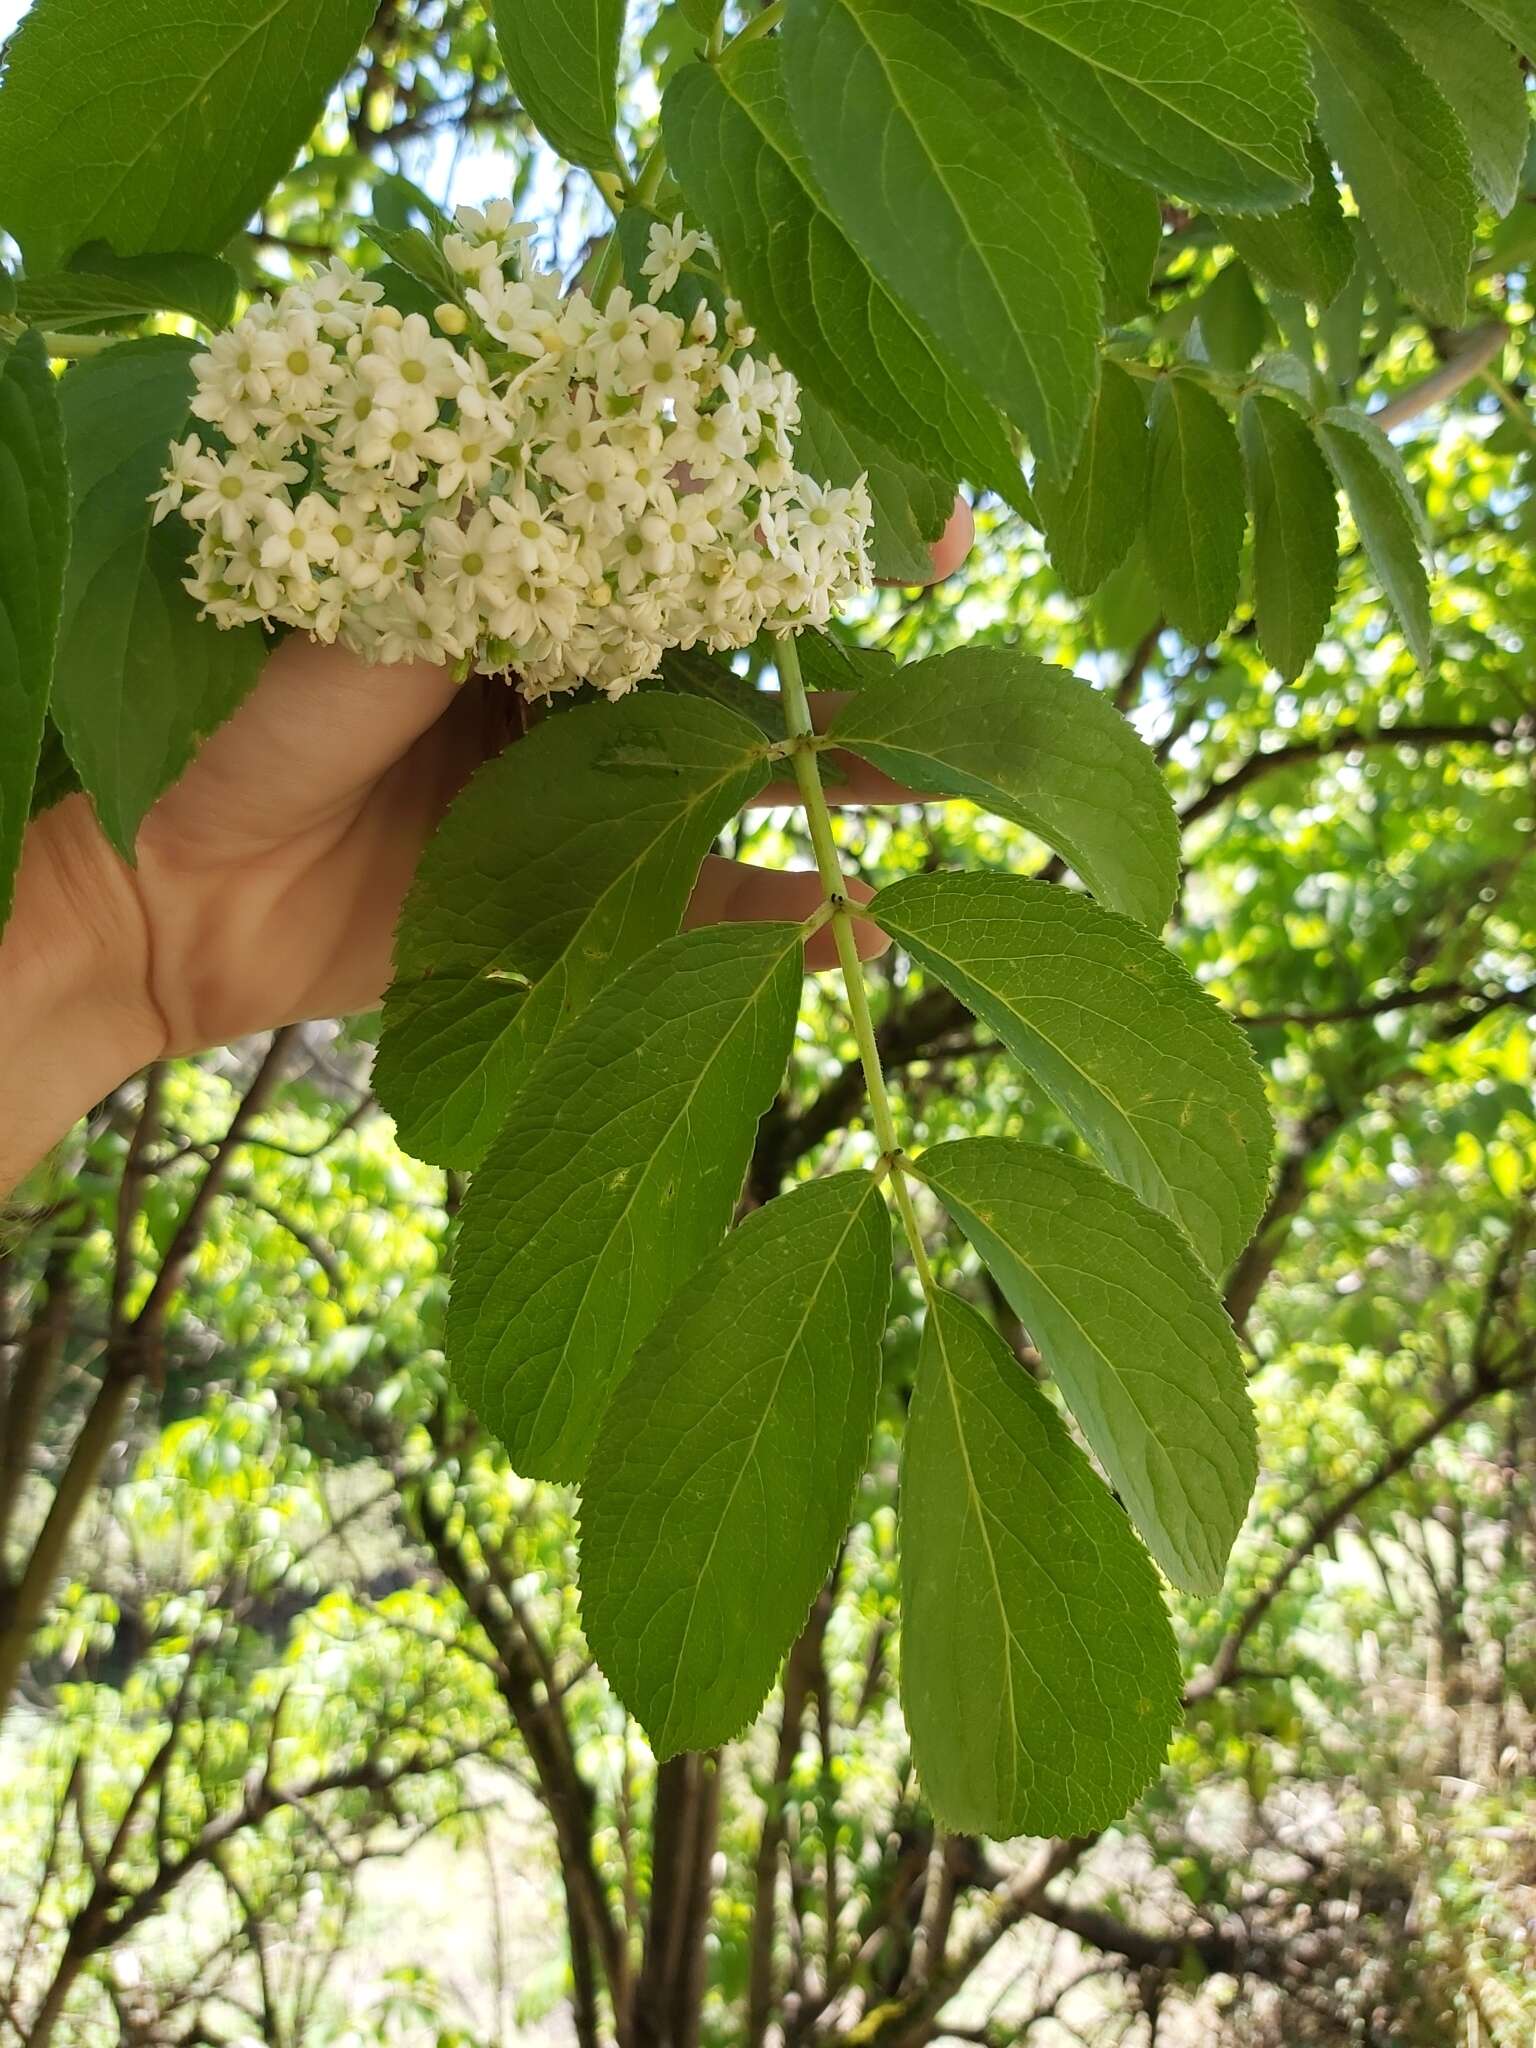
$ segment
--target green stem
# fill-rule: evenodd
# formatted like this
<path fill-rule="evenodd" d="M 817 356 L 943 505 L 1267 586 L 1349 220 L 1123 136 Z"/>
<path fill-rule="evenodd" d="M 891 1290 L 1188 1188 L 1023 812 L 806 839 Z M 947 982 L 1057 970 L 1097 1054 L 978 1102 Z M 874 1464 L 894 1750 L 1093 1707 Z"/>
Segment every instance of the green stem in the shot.
<path fill-rule="evenodd" d="M 668 168 L 665 146 L 657 139 L 632 181 L 599 174 L 597 185 L 615 215 L 615 226 L 600 252 L 588 291 L 595 304 L 601 306 L 617 283 L 622 265 L 617 219 L 627 205 L 650 206 L 655 202 L 665 181 Z M 785 11 L 785 0 L 777 0 L 753 18 L 734 36 L 726 40 L 723 33 L 723 6 L 705 52 L 709 61 L 716 62 L 739 44 L 755 40 L 778 28 Z"/>
<path fill-rule="evenodd" d="M 903 1153 L 884 1076 L 866 984 L 853 929 L 854 911 L 849 899 L 814 745 L 796 745 L 791 758 L 820 875 L 831 909 L 834 941 L 870 1102 L 871 1121 L 885 1163 L 889 1169 L 892 1192 L 923 1290 L 931 1296 L 933 1279 L 904 1170 Z M 793 740 L 809 743 L 815 736 L 794 636 L 785 634 L 775 641 L 788 732 Z"/>
<path fill-rule="evenodd" d="M 599 187 L 615 215 L 615 224 L 605 241 L 588 289 L 593 302 L 601 307 L 620 279 L 622 256 L 618 220 L 628 205 L 647 206 L 656 198 L 666 177 L 667 163 L 664 147 L 658 139 L 648 154 L 633 183 L 620 186 L 617 180 L 599 180 Z"/>
<path fill-rule="evenodd" d="M 665 179 L 667 168 L 667 159 L 664 146 L 659 138 L 647 156 L 634 189 L 633 198 L 637 203 L 648 204 L 655 200 Z"/>
<path fill-rule="evenodd" d="M 119 345 L 125 337 L 115 335 L 81 334 L 61 334 L 44 332 L 42 339 L 51 359 L 84 359 L 102 354 Z"/>
<path fill-rule="evenodd" d="M 757 39 L 770 33 L 778 27 L 782 21 L 786 10 L 786 0 L 774 0 L 774 4 L 768 6 L 755 16 L 731 39 L 725 48 L 731 48 Z"/>

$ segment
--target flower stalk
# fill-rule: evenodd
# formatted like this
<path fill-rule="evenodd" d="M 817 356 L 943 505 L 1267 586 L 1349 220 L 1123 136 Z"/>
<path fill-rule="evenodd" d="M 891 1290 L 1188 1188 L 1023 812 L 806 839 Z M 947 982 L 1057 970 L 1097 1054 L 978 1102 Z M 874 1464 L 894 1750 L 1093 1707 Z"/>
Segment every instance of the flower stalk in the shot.
<path fill-rule="evenodd" d="M 900 1219 L 925 1296 L 932 1296 L 934 1282 L 906 1175 L 905 1159 L 887 1088 L 864 975 L 853 930 L 855 912 L 848 895 L 819 766 L 817 747 L 805 745 L 794 748 L 791 758 L 817 864 L 831 911 L 831 924 L 850 1015 L 869 1097 L 871 1119 Z M 794 634 L 785 634 L 775 640 L 787 729 L 792 739 L 813 740 L 814 731 Z"/>

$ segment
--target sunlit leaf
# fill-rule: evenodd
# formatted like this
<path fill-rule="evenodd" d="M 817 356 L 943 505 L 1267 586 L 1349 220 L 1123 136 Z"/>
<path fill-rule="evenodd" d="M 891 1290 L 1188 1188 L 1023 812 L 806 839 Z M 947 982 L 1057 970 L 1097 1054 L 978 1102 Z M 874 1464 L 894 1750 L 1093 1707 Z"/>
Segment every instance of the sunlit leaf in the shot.
<path fill-rule="evenodd" d="M 1179 1708 L 1180 1664 L 1154 1570 L 1125 1517 L 1032 1379 L 974 1308 L 943 1292 L 929 1306 L 903 1461 L 900 1509 L 903 1606 L 901 1692 L 919 1778 L 936 1818 L 948 1829 L 999 1836 L 1091 1833 L 1121 1815 L 1158 1769 Z"/>
<path fill-rule="evenodd" d="M 668 940 L 612 981 L 550 1050 L 519 1097 L 471 1187 L 455 1263 L 447 1348 L 455 1382 L 525 1475 L 579 1480 L 610 1387 L 677 1289 L 719 1240 L 738 1196 L 757 1123 L 777 1089 L 791 1041 L 803 969 L 801 934 L 794 924 L 710 927 Z"/>
<path fill-rule="evenodd" d="M 753 1719 L 832 1564 L 868 1454 L 880 1379 L 879 1348 L 890 1292 L 890 1222 L 875 1177 L 853 1172 L 807 1183 L 751 1214 L 684 1286 L 616 1389 L 593 1452 L 584 1493 L 581 1565 L 584 1627 L 608 1677 L 661 1756 L 729 1741 Z"/>
<path fill-rule="evenodd" d="M 1054 1151 L 1006 1139 L 978 1138 L 937 1146 L 921 1154 L 917 1168 L 988 1266 L 1041 1353 L 1081 1429 L 1158 1563 L 1176 1585 L 1195 1591 L 1214 1591 L 1247 1510 L 1256 1472 L 1255 1427 L 1235 1337 L 1207 1276 L 1178 1228 L 1097 1169 Z"/>

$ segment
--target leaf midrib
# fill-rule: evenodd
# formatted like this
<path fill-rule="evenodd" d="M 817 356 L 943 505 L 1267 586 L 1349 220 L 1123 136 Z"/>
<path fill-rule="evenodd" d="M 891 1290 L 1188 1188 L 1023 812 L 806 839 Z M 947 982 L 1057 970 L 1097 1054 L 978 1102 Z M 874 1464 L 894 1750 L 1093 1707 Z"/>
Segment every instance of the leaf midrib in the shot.
<path fill-rule="evenodd" d="M 1017 1642 L 1009 1623 L 1008 1604 L 1004 1595 L 995 1552 L 987 1525 L 961 1418 L 958 1396 L 942 1320 L 931 1303 L 928 1313 L 933 1320 L 946 1389 L 950 1402 L 956 1441 L 964 1470 L 971 1514 L 975 1520 L 985 1552 L 1004 1639 L 1010 1646 Z M 1014 1729 L 1019 1728 L 1012 1656 L 1005 1653 L 1008 1723 Z M 1016 1765 L 1012 1773 L 1012 1784 L 1017 1792 L 1018 1775 Z"/>
<path fill-rule="evenodd" d="M 772 155 L 782 163 L 818 217 L 830 228 L 872 291 L 877 293 L 893 317 L 899 320 L 928 359 L 939 378 L 948 410 L 950 393 L 956 389 L 955 374 L 945 360 L 924 322 L 911 312 L 861 256 L 830 207 L 818 185 L 808 178 L 808 159 L 790 154 L 767 125 L 758 118 L 758 103 L 734 91 L 728 68 L 722 67 L 717 75 L 730 98 L 741 109 Z M 872 322 L 865 316 L 870 342 L 887 378 L 899 382 L 880 351 Z M 810 287 L 813 305 L 815 301 L 814 279 Z M 935 422 L 924 420 L 932 428 Z"/>
<path fill-rule="evenodd" d="M 709 1568 L 744 1477 L 752 1461 L 792 1359 L 804 1336 L 805 1328 L 830 1276 L 835 1272 L 844 1243 L 861 1218 L 869 1193 L 861 1188 L 859 1202 L 851 1207 L 834 1252 L 826 1256 L 820 1277 L 806 1299 L 792 1338 L 786 1343 L 773 1390 L 773 1398 L 764 1404 L 748 1453 L 742 1458 L 709 1544 L 709 1548 L 695 1578 L 684 1626 L 676 1668 L 681 1669 L 686 1660 L 687 1646 L 698 1608 L 698 1590 Z M 666 1725 L 670 1725 L 676 1690 L 675 1683 L 668 1696 Z"/>
<path fill-rule="evenodd" d="M 1172 116 L 1203 133 L 1213 142 L 1264 172 L 1268 178 L 1287 177 L 1261 157 L 1210 127 L 1196 116 L 1158 93 L 1146 82 L 1086 54 L 1058 35 L 1053 35 L 1033 19 L 1027 19 L 1012 9 L 993 0 L 977 0 L 979 4 L 1016 22 L 1021 29 L 1053 45 L 1092 71 L 1101 72 L 1137 92 Z M 1160 156 L 1167 153 L 1155 145 Z"/>
<path fill-rule="evenodd" d="M 936 154 L 930 149 L 925 128 L 912 113 L 909 103 L 898 88 L 892 67 L 882 50 L 865 28 L 862 16 L 855 6 L 844 9 L 883 73 L 893 101 L 927 162 L 937 184 L 942 188 L 954 214 L 963 227 L 965 243 L 978 255 L 1010 334 L 1029 367 L 1029 374 L 1038 387 L 1040 400 L 1053 422 L 1060 417 L 1060 409 L 1049 397 L 1046 386 L 1035 367 L 1035 354 L 1013 311 L 1012 302 L 993 261 L 990 243 L 984 243 L 972 229 L 968 213 L 953 189 Z"/>
<path fill-rule="evenodd" d="M 988 1238 L 1026 1275 L 1044 1298 L 1069 1324 L 1100 1364 L 1112 1383 L 1134 1410 L 1149 1443 L 1158 1451 L 1197 1530 L 1202 1527 L 1199 1515 L 1193 1512 L 1189 1490 L 1179 1476 L 1179 1469 L 1146 1412 L 1133 1376 L 1123 1374 L 1083 1323 L 1081 1317 L 1065 1303 L 1014 1243 L 1006 1243 L 996 1231 L 984 1224 L 971 1203 L 946 1193 L 941 1184 L 934 1187 L 947 1208 L 952 1200 L 978 1233 Z M 1149 1537 L 1149 1547 L 1174 1551 L 1188 1562 L 1194 1562 L 1184 1541 L 1156 1546 Z M 1148 1498 L 1160 1526 L 1172 1535 L 1156 1500 Z M 1216 1468 L 1219 1461 L 1206 1454 L 1205 1462 Z M 1203 1570 L 1201 1584 L 1207 1581 Z"/>
<path fill-rule="evenodd" d="M 615 1210 L 608 1231 L 592 1255 L 590 1266 L 568 1320 L 566 1339 L 551 1360 L 547 1371 L 545 1392 L 534 1412 L 533 1425 L 540 1424 L 554 1388 L 555 1373 L 564 1373 L 570 1357 L 578 1323 L 585 1312 L 598 1274 L 621 1226 L 632 1213 L 640 1194 L 649 1186 L 656 1159 L 691 1114 L 700 1092 L 727 1051 L 735 1045 L 745 1025 L 755 1025 L 758 1007 L 767 988 L 801 940 L 797 929 L 793 941 L 767 965 L 761 978 L 752 988 L 731 1026 L 714 1045 L 679 1104 L 677 1112 L 657 1138 L 649 1160 L 635 1181 L 632 1197 Z M 610 1376 L 623 1363 L 618 1359 L 610 1369 Z"/>
<path fill-rule="evenodd" d="M 1073 1058 L 1067 1048 L 1038 1024 L 1025 1016 L 1003 993 L 974 970 L 962 966 L 950 956 L 933 949 L 931 957 L 947 966 L 959 980 L 970 982 L 1014 1020 L 1022 1032 L 1038 1040 L 1077 1076 L 1087 1090 L 1111 1111 L 1134 1144 L 1139 1158 L 1167 1200 L 1174 1203 L 1174 1220 L 1179 1221 L 1179 1191 L 1171 1184 L 1131 1117 L 1115 1096 Z M 898 928 L 894 934 L 917 953 L 925 949 L 925 942 Z M 946 978 L 937 965 L 932 971 Z M 1020 1054 L 1021 1064 L 1029 1064 Z"/>
<path fill-rule="evenodd" d="M 764 787 L 769 779 L 767 742 L 760 737 L 757 745 L 747 749 L 707 785 L 700 786 L 657 836 L 643 843 L 634 858 L 612 876 L 599 895 L 593 898 L 580 923 L 545 970 L 529 984 L 530 996 L 563 965 L 616 895 L 632 888 L 644 868 L 692 825 L 697 811 L 716 800 L 724 789 L 753 762 L 761 762 Z M 488 974 L 512 972 L 527 980 L 526 970 L 511 955 L 519 940 L 509 939 L 478 972 Z"/>
<path fill-rule="evenodd" d="M 252 23 L 212 68 L 201 77 L 187 97 L 171 109 L 157 128 L 139 138 L 139 151 L 121 166 L 119 175 L 106 190 L 93 211 L 98 219 L 102 217 L 146 158 L 155 155 L 165 135 L 210 91 L 222 72 L 241 55 L 248 44 L 259 37 L 265 37 L 278 17 L 291 10 L 292 0 L 273 0 L 273 4 L 260 20 Z"/>

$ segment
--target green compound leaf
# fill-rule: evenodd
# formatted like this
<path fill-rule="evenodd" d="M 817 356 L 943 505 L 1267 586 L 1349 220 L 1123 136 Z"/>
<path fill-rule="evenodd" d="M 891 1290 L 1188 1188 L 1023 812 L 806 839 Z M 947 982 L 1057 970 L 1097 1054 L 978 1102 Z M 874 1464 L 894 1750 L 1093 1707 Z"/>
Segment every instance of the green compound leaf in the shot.
<path fill-rule="evenodd" d="M 884 1197 L 872 1175 L 853 1172 L 802 1185 L 752 1214 L 686 1283 L 614 1393 L 590 1462 L 583 1496 L 581 1552 L 582 1614 L 586 1635 L 610 1683 L 644 1727 L 658 1758 L 730 1741 L 754 1718 L 835 1559 L 870 1448 L 879 1389 L 881 1340 L 890 1296 L 891 1233 Z"/>
<path fill-rule="evenodd" d="M 664 99 L 663 128 L 673 167 L 690 205 L 716 236 L 735 287 L 744 295 L 767 342 L 810 392 L 847 422 L 931 473 L 958 473 L 1017 507 L 1029 503 L 1022 473 L 1003 422 L 981 391 L 868 267 L 831 215 L 794 126 L 783 87 L 775 39 L 744 45 L 720 66 L 689 65 L 673 80 Z"/>
<path fill-rule="evenodd" d="M 30 816 L 35 818 L 68 796 L 80 792 L 81 785 L 57 727 L 51 717 L 45 720 L 30 806 Z"/>
<path fill-rule="evenodd" d="M 1295 0 L 1312 34 L 1322 131 L 1349 184 L 1384 263 L 1401 286 L 1432 320 L 1455 326 L 1465 317 L 1468 273 L 1476 224 L 1477 198 L 1466 140 L 1446 98 L 1384 18 L 1356 0 Z"/>
<path fill-rule="evenodd" d="M 693 648 L 668 650 L 657 676 L 646 687 L 706 698 L 753 724 L 771 745 L 786 741 L 788 730 L 779 693 L 759 690 L 749 677 L 737 675 L 725 656 L 716 656 L 696 644 Z"/>
<path fill-rule="evenodd" d="M 1003 79 L 973 12 L 955 0 L 800 0 L 786 18 L 784 76 L 795 118 L 818 179 L 840 224 L 877 275 L 914 312 L 983 391 L 1026 433 L 1047 472 L 1063 475 L 1073 461 L 1093 396 L 1101 307 L 1097 260 L 1086 206 L 1036 102 Z"/>
<path fill-rule="evenodd" d="M 1237 378 L 1246 374 L 1261 351 L 1271 330 L 1267 310 L 1257 293 L 1246 265 L 1236 258 L 1225 263 L 1209 287 L 1192 304 L 1197 319 L 1191 334 L 1191 349 L 1218 371 Z"/>
<path fill-rule="evenodd" d="M 1211 1284 L 1179 1229 L 1098 1169 L 1054 1151 L 1003 1139 L 980 1138 L 934 1147 L 915 1166 L 986 1263 L 1031 1335 L 1083 1432 L 1159 1565 L 1174 1583 L 1189 1591 L 1214 1591 L 1246 1512 L 1256 1473 L 1255 1426 L 1236 1339 Z"/>
<path fill-rule="evenodd" d="M 1181 0 L 1171 9 L 1165 0 L 980 0 L 1003 56 L 1080 146 L 1161 191 L 1206 204 L 1255 212 L 1283 208 L 1306 195 L 1305 135 L 1313 111 L 1304 38 L 1286 0 Z"/>
<path fill-rule="evenodd" d="M 999 1836 L 1093 1833 L 1123 1814 L 1157 1772 L 1179 1711 L 1180 1665 L 1156 1573 L 1124 1514 L 1068 1433 L 1055 1409 L 975 1308 L 942 1293 L 929 1309 L 905 1443 L 900 1504 L 902 1602 L 901 1693 L 919 1778 L 935 1817 L 946 1829 Z"/>
<path fill-rule="evenodd" d="M 625 0 L 495 0 L 491 12 L 503 63 L 519 100 L 554 150 L 571 162 L 598 171 L 618 168 L 614 133 L 617 116 L 617 77 L 625 14 Z"/>
<path fill-rule="evenodd" d="M 808 393 L 801 393 L 801 422 L 796 442 L 796 466 L 819 481 L 845 487 L 866 476 L 874 512 L 871 552 L 875 576 L 889 582 L 907 585 L 926 584 L 932 572 L 931 545 L 943 532 L 956 502 L 953 482 L 929 475 L 843 420 Z"/>
<path fill-rule="evenodd" d="M 18 283 L 18 303 L 23 316 L 53 332 L 108 326 L 164 310 L 187 313 L 209 328 L 220 329 L 233 317 L 238 281 L 231 266 L 216 257 L 184 253 L 119 259 L 101 244 L 89 250 L 89 261 L 60 272 L 23 279 Z"/>
<path fill-rule="evenodd" d="M 410 225 L 400 228 L 389 227 L 375 220 L 370 222 L 367 229 L 368 239 L 375 244 L 393 267 L 425 289 L 435 305 L 446 300 L 457 300 L 466 281 L 452 269 L 435 241 L 420 229 Z"/>
<path fill-rule="evenodd" d="M 1065 587 L 1076 596 L 1090 596 L 1125 559 L 1141 529 L 1150 457 L 1150 443 L 1141 384 L 1108 359 L 1102 365 L 1099 389 L 1085 439 L 1072 475 L 1063 487 L 1040 478 L 1034 491 L 1053 561 Z"/>
<path fill-rule="evenodd" d="M 1341 488 L 1345 491 L 1359 536 L 1420 670 L 1427 675 L 1433 662 L 1433 626 L 1427 565 L 1428 537 L 1424 516 L 1396 450 L 1370 419 L 1346 407 L 1325 413 L 1317 428 L 1319 441 Z"/>
<path fill-rule="evenodd" d="M 86 27 L 76 0 L 35 0 L 10 45 L 0 104 L 0 223 L 17 237 L 33 272 L 56 270 L 82 245 L 100 238 L 124 257 L 162 250 L 218 250 L 245 224 L 309 137 L 330 92 L 358 51 L 377 8 L 372 0 L 95 0 Z"/>
<path fill-rule="evenodd" d="M 880 892 L 867 913 L 988 1026 L 1070 1120 L 1103 1164 L 1145 1203 L 1177 1221 L 1210 1271 L 1222 1272 L 1247 1242 L 1263 1210 L 1273 1142 L 1263 1080 L 1242 1033 L 1167 950 L 1140 925 L 1052 885 L 1000 874 L 950 873 L 910 877 Z"/>
<path fill-rule="evenodd" d="M 1086 202 L 1102 262 L 1106 319 L 1113 323 L 1134 320 L 1147 312 L 1151 281 L 1163 232 L 1162 207 L 1155 192 L 1096 157 L 1065 143 L 1062 147 L 1073 176 Z"/>
<path fill-rule="evenodd" d="M 1108 699 L 1067 672 L 1004 649 L 966 648 L 896 670 L 889 680 L 870 684 L 838 715 L 829 737 L 906 785 L 946 797 L 963 797 L 1032 831 L 1062 854 L 1102 902 L 1158 930 L 1167 919 L 1177 890 L 1179 847 L 1173 809 L 1153 756 Z"/>
<path fill-rule="evenodd" d="M 225 632 L 198 619 L 196 603 L 183 587 L 189 541 L 186 527 L 175 518 L 153 526 L 149 497 L 159 486 L 170 443 L 188 427 L 192 345 L 165 336 L 123 342 L 70 370 L 59 386 L 73 499 L 74 539 L 65 588 L 52 711 L 108 839 L 129 859 L 139 825 L 150 806 L 188 765 L 201 741 L 236 709 L 265 662 L 268 642 L 256 626 Z"/>
<path fill-rule="evenodd" d="M 853 645 L 829 633 L 802 632 L 796 636 L 796 648 L 807 688 L 816 692 L 854 692 L 871 683 L 889 683 L 898 675 L 898 665 L 892 655 L 882 649 Z M 824 775 L 832 762 L 824 754 L 821 764 Z M 771 644 L 767 652 L 777 656 Z"/>
<path fill-rule="evenodd" d="M 441 1164 L 464 1167 L 476 1163 L 503 1120 L 527 1068 L 517 1025 L 529 990 L 520 979 L 446 972 L 421 980 L 397 980 L 385 995 L 381 1032 L 373 1075 L 374 1092 L 396 1122 L 398 1140 L 417 1157 Z"/>
<path fill-rule="evenodd" d="M 396 936 L 396 975 L 408 989 L 387 1000 L 380 1057 L 380 1098 L 399 1124 L 402 1143 L 439 1164 L 468 1167 L 482 1158 L 533 1061 L 605 981 L 676 931 L 715 833 L 770 779 L 764 733 L 740 713 L 698 698 L 651 690 L 615 704 L 594 703 L 553 718 L 480 770 L 449 811 L 418 867 Z M 526 1004 L 510 1003 L 508 983 L 534 990 Z M 478 1001 L 466 982 L 491 976 Z"/>
<path fill-rule="evenodd" d="M 1286 401 L 1255 392 L 1244 400 L 1240 415 L 1240 435 L 1254 529 L 1254 599 L 1260 647 L 1285 684 L 1300 676 L 1326 629 L 1332 610 L 1338 582 L 1338 506 L 1335 485 L 1308 423 Z"/>
<path fill-rule="evenodd" d="M 421 225 L 441 239 L 454 230 L 454 220 L 421 187 L 397 171 L 374 177 L 371 189 L 372 218 L 388 227 L 400 229 Z"/>
<path fill-rule="evenodd" d="M 802 932 L 793 924 L 715 926 L 667 940 L 609 984 L 540 1063 L 472 1183 L 456 1258 L 448 1327 L 448 1358 L 456 1384 L 526 1476 L 578 1481 L 611 1385 L 680 1285 L 710 1252 L 731 1220 L 758 1123 L 779 1085 L 792 1039 L 803 972 Z"/>
<path fill-rule="evenodd" d="M 1526 56 L 1536 62 L 1536 0 L 1468 0 L 1471 7 L 1486 22 L 1506 37 Z"/>
<path fill-rule="evenodd" d="M 1330 155 L 1315 133 L 1308 148 L 1313 190 L 1304 203 L 1272 216 L 1216 215 L 1216 225 L 1251 268 L 1277 288 L 1326 307 L 1339 296 L 1352 275 L 1356 260 L 1355 241 L 1344 214 Z"/>
<path fill-rule="evenodd" d="M 1246 518 L 1242 461 L 1235 430 L 1224 408 L 1210 393 L 1187 377 L 1172 376 L 1160 386 L 1152 413 L 1152 447 L 1146 517 L 1146 542 L 1154 580 L 1169 624 L 1197 645 L 1216 638 L 1227 625 L 1239 595 L 1242 542 Z"/>
<path fill-rule="evenodd" d="M 64 575 L 70 547 L 69 483 L 57 389 L 41 337 L 29 329 L 12 345 L 0 344 L 0 735 L 0 928 L 8 917 L 23 835 L 31 811 L 56 652 Z"/>
<path fill-rule="evenodd" d="M 1377 13 L 1383 16 L 1444 96 L 1458 120 L 1469 149 L 1474 177 L 1484 197 L 1501 215 L 1509 212 L 1519 197 L 1531 133 L 1524 74 L 1505 37 L 1460 0 L 1370 0 Z"/>

